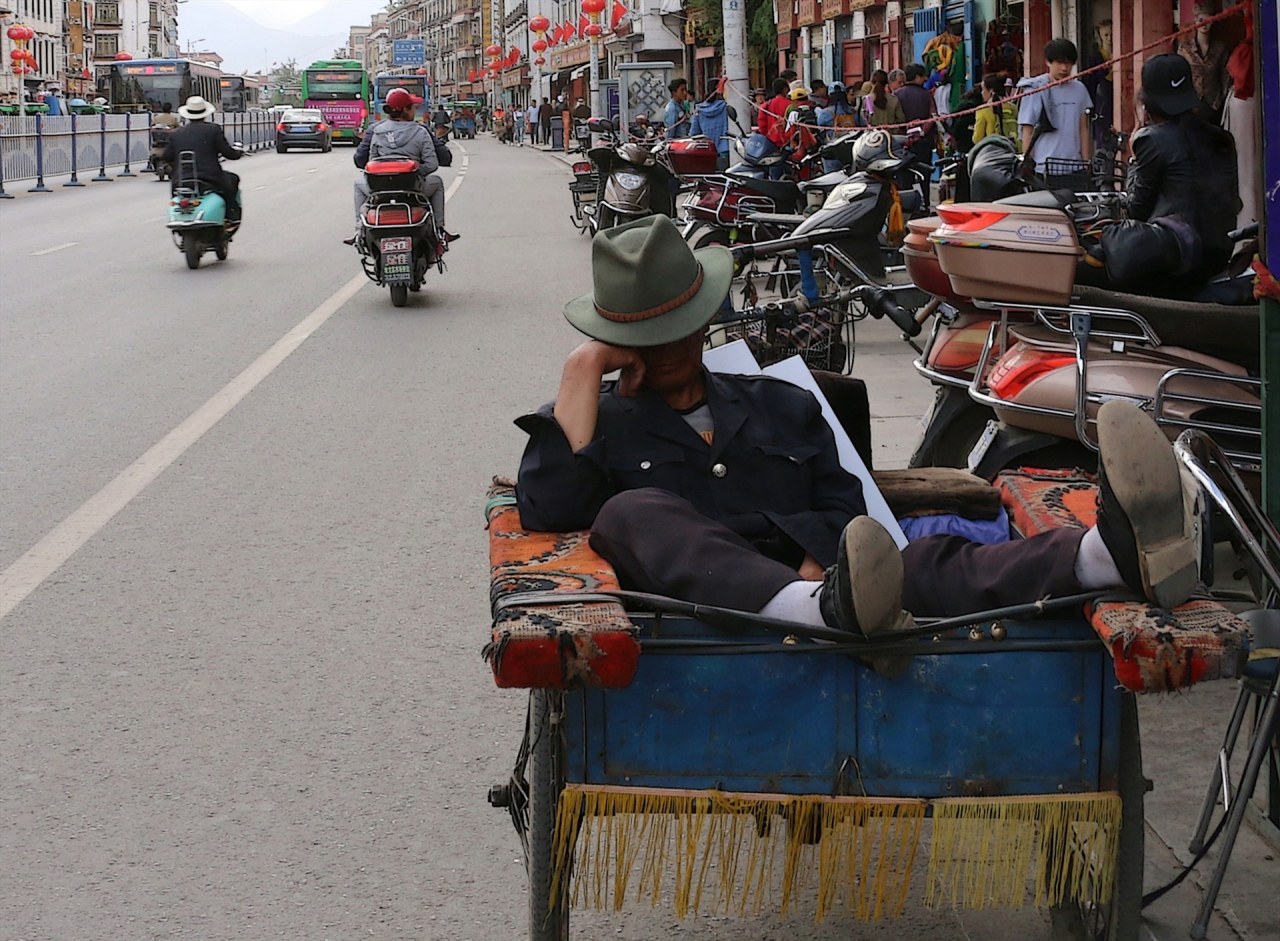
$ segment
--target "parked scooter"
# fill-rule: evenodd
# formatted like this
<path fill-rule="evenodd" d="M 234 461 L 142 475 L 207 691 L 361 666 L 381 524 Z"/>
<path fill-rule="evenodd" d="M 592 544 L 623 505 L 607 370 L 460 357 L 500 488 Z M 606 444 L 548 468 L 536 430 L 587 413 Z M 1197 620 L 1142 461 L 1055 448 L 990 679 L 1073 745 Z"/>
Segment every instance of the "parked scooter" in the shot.
<path fill-rule="evenodd" d="M 442 274 L 444 270 L 443 254 L 447 251 L 447 244 L 440 236 L 428 198 L 417 189 L 418 162 L 409 158 L 392 157 L 369 161 L 364 170 L 370 193 L 357 230 L 355 245 L 365 274 L 377 285 L 389 287 L 393 306 L 406 306 L 409 291 L 420 291 L 429 268 L 434 265 Z"/>
<path fill-rule="evenodd" d="M 575 194 L 575 218 L 579 215 L 585 220 L 585 229 L 592 235 L 604 229 L 653 214 L 674 215 L 673 184 L 675 176 L 666 157 L 666 144 L 661 139 L 621 142 L 616 124 L 608 119 L 592 118 L 586 123 L 591 132 L 602 136 L 600 143 L 587 151 L 597 183 L 596 198 L 588 203 Z M 575 181 L 570 190 L 580 184 L 581 178 L 575 164 Z"/>
<path fill-rule="evenodd" d="M 197 269 L 204 253 L 211 250 L 219 261 L 227 259 L 229 244 L 240 225 L 239 221 L 228 221 L 224 198 L 199 181 L 196 170 L 194 152 L 184 150 L 178 156 L 179 186 L 175 188 L 170 201 L 167 224 L 180 251 L 184 254 L 188 268 Z M 231 146 L 239 151 L 245 149 L 243 143 L 234 142 Z"/>
<path fill-rule="evenodd" d="M 1123 398 L 1147 409 L 1172 438 L 1187 428 L 1198 428 L 1213 436 L 1243 472 L 1260 468 L 1260 382 L 1255 376 L 1258 358 L 1258 306 L 1237 306 L 1165 300 L 1073 285 L 1080 254 L 1079 217 L 1020 198 L 993 203 L 941 207 L 942 223 L 929 237 L 956 302 L 949 327 L 935 328 L 918 368 L 941 388 L 912 466 L 957 464 L 989 478 L 1014 463 L 1051 467 L 1096 466 L 1096 442 L 1091 426 L 1098 407 L 1110 398 Z M 963 407 L 962 392 L 977 409 Z"/>

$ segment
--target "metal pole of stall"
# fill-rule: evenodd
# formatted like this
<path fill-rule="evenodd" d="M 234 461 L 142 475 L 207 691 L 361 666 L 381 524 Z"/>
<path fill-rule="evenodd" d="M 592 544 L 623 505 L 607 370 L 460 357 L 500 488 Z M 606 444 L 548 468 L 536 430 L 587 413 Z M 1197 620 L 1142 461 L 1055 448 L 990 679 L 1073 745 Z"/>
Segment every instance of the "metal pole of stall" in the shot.
<path fill-rule="evenodd" d="M 117 176 L 122 177 L 133 177 L 137 175 L 130 171 L 131 124 L 131 113 L 126 111 L 125 116 L 126 120 L 125 137 L 125 151 L 124 170 Z"/>
<path fill-rule="evenodd" d="M 36 148 L 37 180 L 36 185 L 27 191 L 33 193 L 49 193 L 53 191 L 44 185 L 43 172 L 43 144 L 42 115 L 38 113 L 35 115 L 36 133 Z"/>
<path fill-rule="evenodd" d="M 63 184 L 64 187 L 82 187 L 86 185 L 78 180 L 78 150 L 77 123 L 78 115 L 73 112 L 70 116 L 71 125 L 71 176 L 70 181 Z"/>
<path fill-rule="evenodd" d="M 106 116 L 105 112 L 100 112 L 100 170 L 98 176 L 91 178 L 91 182 L 108 181 L 112 181 L 113 178 L 105 174 L 105 146 L 106 124 Z"/>

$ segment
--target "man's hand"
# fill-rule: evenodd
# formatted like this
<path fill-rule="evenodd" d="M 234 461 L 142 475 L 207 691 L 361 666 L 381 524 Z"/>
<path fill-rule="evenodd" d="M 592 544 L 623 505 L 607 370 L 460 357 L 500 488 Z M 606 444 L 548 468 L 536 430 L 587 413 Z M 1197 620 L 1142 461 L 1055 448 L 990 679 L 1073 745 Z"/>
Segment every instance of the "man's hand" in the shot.
<path fill-rule="evenodd" d="M 810 554 L 806 554 L 798 570 L 802 578 L 809 581 L 822 581 L 824 578 L 824 570 Z"/>
<path fill-rule="evenodd" d="M 635 397 L 643 381 L 645 370 L 644 363 L 636 349 L 613 346 L 597 340 L 589 340 L 572 351 L 566 361 L 553 414 L 564 432 L 573 451 L 578 452 L 593 439 L 598 414 L 599 388 L 603 375 L 621 369 L 619 392 L 626 397 Z"/>

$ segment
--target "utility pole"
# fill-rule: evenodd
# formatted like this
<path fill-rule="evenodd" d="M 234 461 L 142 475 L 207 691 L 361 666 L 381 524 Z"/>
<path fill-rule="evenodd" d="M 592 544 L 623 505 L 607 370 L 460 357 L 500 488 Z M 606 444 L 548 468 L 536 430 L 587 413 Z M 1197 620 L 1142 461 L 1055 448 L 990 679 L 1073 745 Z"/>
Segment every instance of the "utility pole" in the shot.
<path fill-rule="evenodd" d="M 745 0 L 723 0 L 722 7 L 724 54 L 724 73 L 727 79 L 724 95 L 727 104 L 733 107 L 740 119 L 750 120 L 748 57 L 746 33 Z M 744 128 L 739 124 L 739 133 Z"/>

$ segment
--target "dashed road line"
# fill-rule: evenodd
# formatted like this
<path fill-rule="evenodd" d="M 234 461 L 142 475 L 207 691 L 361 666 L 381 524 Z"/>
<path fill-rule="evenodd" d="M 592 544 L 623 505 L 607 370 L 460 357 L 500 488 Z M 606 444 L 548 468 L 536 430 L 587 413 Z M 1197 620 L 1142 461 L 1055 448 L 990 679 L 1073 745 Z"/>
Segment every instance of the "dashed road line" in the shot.
<path fill-rule="evenodd" d="M 29 253 L 32 256 L 41 256 L 49 254 L 69 248 L 79 244 L 75 240 L 57 245 L 38 251 Z"/>

